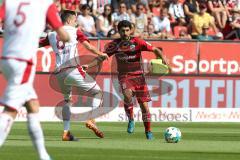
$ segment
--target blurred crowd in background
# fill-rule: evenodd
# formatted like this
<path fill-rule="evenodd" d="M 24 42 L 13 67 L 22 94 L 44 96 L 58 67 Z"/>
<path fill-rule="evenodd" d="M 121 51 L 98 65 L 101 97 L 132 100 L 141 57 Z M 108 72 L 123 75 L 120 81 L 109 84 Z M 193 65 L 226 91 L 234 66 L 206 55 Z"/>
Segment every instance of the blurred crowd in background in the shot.
<path fill-rule="evenodd" d="M 240 40 L 240 0 L 55 0 L 55 3 L 58 8 L 59 12 L 66 10 L 71 10 L 76 11 L 78 26 L 87 37 L 108 37 L 115 38 L 119 37 L 117 26 L 119 21 L 124 20 L 129 20 L 132 24 L 132 35 L 143 38 L 166 39 L 182 39 L 186 40 L 190 39 L 207 40 Z"/>

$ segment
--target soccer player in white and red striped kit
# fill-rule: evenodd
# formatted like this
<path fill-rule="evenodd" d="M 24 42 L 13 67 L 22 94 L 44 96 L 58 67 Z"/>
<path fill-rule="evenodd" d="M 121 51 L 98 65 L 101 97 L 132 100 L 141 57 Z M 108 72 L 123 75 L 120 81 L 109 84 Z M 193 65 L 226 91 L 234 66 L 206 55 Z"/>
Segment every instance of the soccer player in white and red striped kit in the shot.
<path fill-rule="evenodd" d="M 69 34 L 63 29 L 63 25 L 60 19 L 55 5 L 52 0 L 4 0 L 0 10 L 0 19 L 4 21 L 4 39 L 3 50 L 1 60 L 1 64 L 2 72 L 7 81 L 8 82 L 3 96 L 0 102 L 4 107 L 3 111 L 0 115 L 0 146 L 2 146 L 8 135 L 14 120 L 19 110 L 22 106 L 26 107 L 28 113 L 27 117 L 28 123 L 28 129 L 33 143 L 39 155 L 39 160 L 49 160 L 51 159 L 45 148 L 44 137 L 38 116 L 39 108 L 39 103 L 33 86 L 33 82 L 35 74 L 35 65 L 34 58 L 36 55 L 39 39 L 45 27 L 46 20 L 58 34 L 60 39 L 63 41 L 69 41 Z"/>
<path fill-rule="evenodd" d="M 94 54 L 104 59 L 108 58 L 107 54 L 105 54 L 97 50 L 97 48 L 91 45 L 87 37 L 77 28 L 77 19 L 75 11 L 66 10 L 61 13 L 61 18 L 64 24 L 64 29 L 68 32 L 70 37 L 70 41 L 66 43 L 59 41 L 56 32 L 50 32 L 47 38 L 40 40 L 40 46 L 51 45 L 56 55 L 56 68 L 55 75 L 62 94 L 63 94 L 65 103 L 62 110 L 62 115 L 64 127 L 62 138 L 63 141 L 73 141 L 77 140 L 70 131 L 70 127 L 71 113 L 70 109 L 72 105 L 72 91 L 75 87 L 77 93 L 80 97 L 86 95 L 92 98 L 91 106 L 93 110 L 101 107 L 103 94 L 100 88 L 94 79 L 85 72 L 80 65 L 80 61 L 78 51 L 78 44 L 82 44 L 84 48 L 85 48 Z M 94 132 L 98 137 L 103 138 L 104 136 L 103 132 L 98 129 L 94 119 L 90 118 L 94 116 L 90 116 L 86 122 L 86 127 L 94 131 Z"/>

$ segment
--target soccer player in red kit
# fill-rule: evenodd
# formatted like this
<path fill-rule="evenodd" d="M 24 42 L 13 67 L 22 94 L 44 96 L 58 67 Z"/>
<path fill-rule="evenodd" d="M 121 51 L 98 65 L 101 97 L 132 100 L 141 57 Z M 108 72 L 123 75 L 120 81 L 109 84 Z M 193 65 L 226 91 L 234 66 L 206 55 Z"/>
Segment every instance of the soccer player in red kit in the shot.
<path fill-rule="evenodd" d="M 132 26 L 129 21 L 124 20 L 119 22 L 118 29 L 120 34 L 120 38 L 112 41 L 105 46 L 105 52 L 110 56 L 115 55 L 117 63 L 118 78 L 122 91 L 124 98 L 124 108 L 129 120 L 127 131 L 129 133 L 134 133 L 134 125 L 133 106 L 132 97 L 136 96 L 136 97 L 141 108 L 142 114 L 142 119 L 144 124 L 146 137 L 148 139 L 152 139 L 153 135 L 151 131 L 151 122 L 150 124 L 151 117 L 148 106 L 148 102 L 151 100 L 146 83 L 142 64 L 141 55 L 141 51 L 148 51 L 152 52 L 159 58 L 163 59 L 163 62 L 166 63 L 162 55 L 161 50 L 153 46 L 149 43 L 139 38 L 133 37 L 130 36 L 132 31 L 131 32 Z M 93 61 L 92 63 L 82 66 L 86 69 L 92 67 L 97 63 Z"/>
<path fill-rule="evenodd" d="M 34 61 L 37 51 L 39 39 L 45 27 L 46 19 L 55 31 L 58 33 L 59 37 L 62 41 L 67 42 L 70 38 L 67 32 L 63 29 L 63 25 L 58 15 L 56 7 L 52 0 L 19 0 L 15 1 L 11 0 L 4 0 L 0 10 L 0 19 L 4 21 L 4 39 L 3 50 L 1 60 L 1 66 L 3 75 L 8 82 L 3 96 L 0 102 L 4 107 L 3 111 L 0 115 L 0 147 L 3 145 L 8 135 L 14 120 L 19 110 L 22 106 L 26 107 L 28 113 L 27 117 L 29 134 L 41 160 L 49 160 L 51 159 L 45 148 L 43 132 L 39 120 L 39 103 L 33 85 L 35 74 L 36 62 Z"/>

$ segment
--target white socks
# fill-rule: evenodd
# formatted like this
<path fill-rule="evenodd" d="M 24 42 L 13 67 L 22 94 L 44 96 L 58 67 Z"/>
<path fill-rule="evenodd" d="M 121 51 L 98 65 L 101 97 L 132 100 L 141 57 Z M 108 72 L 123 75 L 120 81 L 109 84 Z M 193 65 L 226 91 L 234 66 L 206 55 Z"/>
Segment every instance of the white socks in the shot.
<path fill-rule="evenodd" d="M 11 127 L 13 123 L 13 118 L 9 115 L 5 113 L 1 113 L 3 114 L 0 114 L 0 147 L 2 146 L 6 139 L 10 131 Z"/>
<path fill-rule="evenodd" d="M 93 109 L 95 109 L 99 107 L 100 107 L 100 106 L 102 102 L 102 96 L 103 96 L 101 92 L 100 92 L 96 94 L 95 94 L 92 101 L 92 105 Z"/>
<path fill-rule="evenodd" d="M 50 160 L 50 158 L 46 150 L 44 142 L 44 138 L 42 130 L 39 119 L 38 114 L 39 113 L 29 113 L 27 119 L 28 117 L 28 126 L 29 134 L 36 149 L 39 155 L 40 159 L 41 160 Z"/>
<path fill-rule="evenodd" d="M 70 106 L 68 105 L 71 105 L 67 103 L 67 104 L 63 106 L 62 110 L 62 114 L 64 129 L 64 131 L 69 131 L 70 129 L 70 119 L 71 115 Z"/>

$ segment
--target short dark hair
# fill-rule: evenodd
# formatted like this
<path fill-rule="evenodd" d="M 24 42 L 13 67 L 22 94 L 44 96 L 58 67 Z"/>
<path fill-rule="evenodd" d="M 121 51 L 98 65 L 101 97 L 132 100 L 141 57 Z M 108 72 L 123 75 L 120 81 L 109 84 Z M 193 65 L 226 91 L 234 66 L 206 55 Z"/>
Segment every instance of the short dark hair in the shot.
<path fill-rule="evenodd" d="M 132 25 L 131 22 L 130 22 L 126 20 L 123 20 L 119 22 L 118 26 L 118 30 L 119 32 L 121 28 L 124 27 L 130 27 L 128 28 L 132 29 Z"/>
<path fill-rule="evenodd" d="M 61 19 L 63 23 L 66 23 L 69 17 L 74 16 L 72 15 L 76 15 L 77 14 L 73 11 L 69 10 L 64 10 L 61 14 Z"/>
<path fill-rule="evenodd" d="M 87 4 L 85 4 L 81 6 L 81 10 L 90 9 L 90 6 Z"/>

